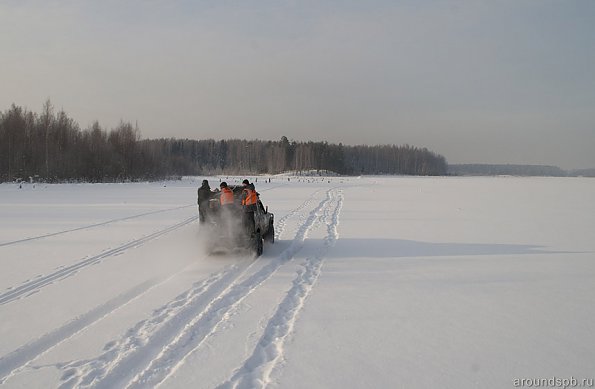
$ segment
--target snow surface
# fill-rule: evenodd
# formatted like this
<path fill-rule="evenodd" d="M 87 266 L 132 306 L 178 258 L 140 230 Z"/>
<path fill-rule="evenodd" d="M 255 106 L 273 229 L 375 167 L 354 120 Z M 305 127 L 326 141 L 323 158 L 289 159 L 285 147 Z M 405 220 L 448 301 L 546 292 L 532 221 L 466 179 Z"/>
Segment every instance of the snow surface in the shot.
<path fill-rule="evenodd" d="M 273 176 L 270 183 L 260 176 L 256 185 L 263 201 L 275 215 L 276 240 L 259 259 L 242 252 L 207 256 L 196 216 L 196 189 L 203 177 L 189 177 L 173 182 L 116 184 L 0 185 L 0 381 L 5 388 L 88 387 L 111 388 L 260 388 L 511 388 L 516 378 L 595 378 L 595 238 L 595 179 L 557 178 L 301 177 Z M 223 177 L 230 183 L 241 178 Z M 214 187 L 220 178 L 211 178 Z"/>

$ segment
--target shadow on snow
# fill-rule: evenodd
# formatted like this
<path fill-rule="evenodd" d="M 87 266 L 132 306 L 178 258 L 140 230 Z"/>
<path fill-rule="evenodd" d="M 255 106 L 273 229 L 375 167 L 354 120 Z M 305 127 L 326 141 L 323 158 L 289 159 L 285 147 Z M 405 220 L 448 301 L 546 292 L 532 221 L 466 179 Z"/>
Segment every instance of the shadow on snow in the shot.
<path fill-rule="evenodd" d="M 459 256 L 492 255 L 517 255 L 540 254 L 569 253 L 568 252 L 545 250 L 544 246 L 511 244 L 488 244 L 466 243 L 436 243 L 396 239 L 339 239 L 333 249 L 328 253 L 327 258 L 346 258 L 361 257 L 384 258 L 413 257 L 436 257 Z"/>

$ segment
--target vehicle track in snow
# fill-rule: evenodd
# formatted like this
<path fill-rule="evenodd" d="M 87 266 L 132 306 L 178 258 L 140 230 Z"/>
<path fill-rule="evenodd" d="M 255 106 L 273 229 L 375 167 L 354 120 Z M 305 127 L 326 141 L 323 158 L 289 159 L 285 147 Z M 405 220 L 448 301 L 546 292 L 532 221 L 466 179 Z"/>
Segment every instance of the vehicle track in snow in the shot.
<path fill-rule="evenodd" d="M 311 228 L 320 221 L 320 215 L 328 205 L 330 198 L 330 189 L 326 196 L 313 211 L 309 211 L 289 246 L 279 256 L 251 274 L 248 270 L 253 264 L 261 261 L 252 261 L 241 273 L 220 280 L 213 286 L 207 286 L 205 290 L 199 292 L 194 288 L 187 292 L 188 296 L 182 296 L 159 310 L 150 319 L 139 323 L 131 329 L 120 340 L 107 344 L 105 353 L 93 360 L 74 362 L 61 367 L 65 371 L 61 388 L 96 387 L 104 388 L 119 387 L 154 387 L 165 380 L 183 364 L 186 357 L 203 344 L 206 339 L 217 331 L 222 324 L 228 320 L 239 304 L 300 250 Z M 290 213 L 294 217 L 299 216 L 300 210 L 304 210 L 315 195 L 314 193 L 305 203 Z M 179 310 L 172 310 L 169 305 L 180 306 Z M 166 316 L 161 316 L 159 312 L 166 312 Z"/>
<path fill-rule="evenodd" d="M 339 222 L 339 216 L 343 203 L 343 192 L 332 193 L 334 208 L 332 212 L 327 207 L 322 218 L 327 227 L 327 235 L 324 240 L 324 245 L 315 256 L 308 257 L 293 281 L 292 286 L 269 321 L 253 352 L 229 380 L 218 386 L 217 389 L 242 389 L 265 388 L 271 381 L 271 374 L 275 368 L 283 359 L 285 343 L 293 332 L 296 321 L 305 303 L 320 275 L 325 257 L 329 249 L 334 246 L 339 237 L 337 229 Z"/>
<path fill-rule="evenodd" d="M 66 230 L 56 232 L 18 240 L 8 242 L 0 243 L 0 247 L 41 239 L 51 237 L 68 233 L 82 230 L 89 229 L 119 222 L 125 221 L 150 215 L 178 210 L 194 206 L 195 205 L 191 204 L 187 205 L 164 209 L 149 212 L 133 215 L 127 217 L 114 219 L 103 222 L 88 225 Z"/>
<path fill-rule="evenodd" d="M 285 232 L 287 221 L 293 217 L 297 215 L 311 203 L 315 197 L 321 190 L 317 190 L 309 196 L 310 197 L 299 206 L 275 222 L 275 240 L 279 239 L 283 234 Z"/>
<path fill-rule="evenodd" d="M 106 258 L 120 254 L 130 248 L 139 246 L 147 242 L 181 227 L 194 221 L 199 217 L 193 216 L 177 224 L 155 232 L 147 236 L 134 240 L 112 249 L 110 249 L 92 257 L 83 259 L 71 265 L 64 267 L 60 267 L 52 273 L 28 280 L 18 286 L 12 286 L 7 288 L 4 292 L 0 294 L 0 305 L 2 305 L 28 296 L 37 292 L 42 288 L 55 282 L 73 275 L 85 267 L 96 264 Z M 178 207 L 165 209 L 139 214 L 95 224 L 58 232 L 11 242 L 0 244 L 0 247 L 23 242 L 64 234 L 70 232 L 83 230 L 149 215 L 182 209 L 195 206 L 191 204 Z M 262 189 L 263 192 L 286 186 L 284 183 L 273 187 Z"/>
<path fill-rule="evenodd" d="M 278 257 L 238 284 L 231 285 L 227 293 L 221 295 L 192 323 L 180 334 L 175 343 L 169 345 L 139 374 L 129 383 L 128 388 L 141 388 L 158 386 L 176 371 L 185 361 L 188 356 L 202 345 L 207 338 L 216 333 L 220 326 L 230 318 L 232 313 L 237 306 L 268 279 L 284 264 L 293 258 L 302 247 L 304 241 L 307 237 L 309 232 L 319 221 L 320 215 L 329 205 L 331 190 L 328 190 L 325 197 L 314 210 L 310 211 L 307 218 L 300 227 L 289 247 L 281 253 Z"/>
<path fill-rule="evenodd" d="M 167 344 L 198 312 L 202 311 L 210 301 L 255 263 L 252 261 L 235 264 L 219 272 L 213 274 L 203 281 L 195 283 L 190 289 L 180 294 L 172 301 L 155 310 L 150 318 L 143 320 L 127 331 L 123 337 L 116 341 L 109 342 L 104 348 L 104 352 L 97 359 L 74 362 L 60 366 L 64 371 L 62 378 L 63 382 L 60 388 L 86 387 L 92 386 L 107 387 L 114 387 L 104 381 L 98 381 L 104 379 L 106 374 L 117 369 L 121 371 L 148 363 L 152 355 L 161 349 L 162 344 Z"/>
<path fill-rule="evenodd" d="M 12 376 L 16 374 L 32 362 L 63 342 L 84 331 L 99 321 L 144 295 L 153 289 L 169 281 L 176 276 L 186 271 L 186 268 L 162 280 L 155 279 L 144 282 L 87 312 L 77 317 L 69 322 L 29 343 L 0 358 L 0 384 L 2 384 Z"/>
<path fill-rule="evenodd" d="M 65 230 L 49 233 L 27 238 L 25 238 L 7 242 L 0 242 L 0 247 L 12 245 L 20 243 L 28 242 L 45 238 L 52 237 L 69 233 L 98 227 L 142 217 L 162 213 L 169 212 L 196 206 L 196 204 L 188 204 L 186 205 L 163 209 L 142 213 L 120 218 L 113 219 L 102 222 L 87 225 Z M 281 184 L 260 190 L 263 192 L 286 186 L 288 184 Z"/>
<path fill-rule="evenodd" d="M 198 216 L 192 216 L 179 223 L 155 232 L 149 235 L 136 239 L 112 249 L 110 249 L 99 254 L 79 261 L 71 265 L 59 269 L 51 273 L 28 281 L 16 287 L 9 288 L 6 292 L 0 294 L 0 306 L 19 299 L 24 298 L 57 281 L 62 280 L 75 274 L 85 268 L 98 263 L 105 259 L 122 253 L 131 248 L 138 247 L 161 236 L 178 229 L 196 220 Z"/>

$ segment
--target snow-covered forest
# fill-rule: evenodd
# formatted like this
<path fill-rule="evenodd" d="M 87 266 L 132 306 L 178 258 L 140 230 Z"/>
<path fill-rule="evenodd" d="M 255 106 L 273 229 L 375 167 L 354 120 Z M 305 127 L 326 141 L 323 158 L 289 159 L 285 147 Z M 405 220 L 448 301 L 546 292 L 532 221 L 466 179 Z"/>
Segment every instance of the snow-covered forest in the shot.
<path fill-rule="evenodd" d="M 56 113 L 48 100 L 39 114 L 15 105 L 0 115 L 0 182 L 34 179 L 48 182 L 69 180 L 94 182 L 153 179 L 175 176 L 203 174 L 273 174 L 285 171 L 328 170 L 343 174 L 383 174 L 438 175 L 446 174 L 447 165 L 444 157 L 426 149 L 405 145 L 350 146 L 325 142 L 304 142 L 290 141 L 285 135 L 279 141 L 249 140 L 233 139 L 229 140 L 151 139 L 141 139 L 139 127 L 125 121 L 109 131 L 96 122 L 84 130 L 63 110 Z"/>

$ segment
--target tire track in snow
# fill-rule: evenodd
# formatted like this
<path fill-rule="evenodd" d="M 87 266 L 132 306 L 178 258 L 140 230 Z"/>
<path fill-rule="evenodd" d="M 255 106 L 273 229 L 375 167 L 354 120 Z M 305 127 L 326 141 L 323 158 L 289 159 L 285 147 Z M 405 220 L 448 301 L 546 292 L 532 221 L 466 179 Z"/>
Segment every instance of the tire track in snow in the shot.
<path fill-rule="evenodd" d="M 183 269 L 162 280 L 155 279 L 147 281 L 140 284 L 126 292 L 83 314 L 66 324 L 56 329 L 4 356 L 0 358 L 0 385 L 21 371 L 32 362 L 65 341 L 86 330 L 93 325 L 146 294 L 155 288 L 168 282 L 187 271 L 190 266 L 188 266 Z M 221 273 L 229 271 L 224 269 Z"/>
<path fill-rule="evenodd" d="M 114 223 L 133 219 L 155 214 L 173 211 L 196 206 L 196 204 L 190 204 L 186 205 L 158 210 L 129 216 L 127 217 L 114 219 L 103 222 L 93 224 L 47 234 L 6 242 L 0 243 L 0 247 L 36 240 L 82 230 L 89 229 Z M 263 192 L 286 186 L 286 184 L 282 184 L 267 188 L 260 190 Z"/>
<path fill-rule="evenodd" d="M 331 200 L 332 189 L 329 189 L 325 197 L 315 209 L 310 212 L 307 219 L 298 230 L 294 239 L 288 248 L 282 252 L 280 256 L 238 284 L 230 285 L 230 289 L 211 302 L 206 309 L 181 332 L 175 340 L 166 346 L 147 367 L 131 379 L 127 386 L 124 380 L 108 381 L 100 386 L 106 388 L 115 387 L 138 388 L 156 387 L 162 383 L 178 369 L 189 355 L 202 345 L 204 341 L 218 330 L 219 326 L 230 318 L 233 311 L 241 302 L 268 279 L 285 263 L 292 259 L 301 248 L 310 231 L 320 219 L 320 214 L 326 210 Z"/>
<path fill-rule="evenodd" d="M 50 274 L 29 281 L 17 287 L 10 288 L 7 292 L 0 294 L 0 305 L 2 305 L 26 297 L 55 282 L 66 278 L 75 274 L 82 269 L 100 262 L 104 259 L 121 253 L 131 248 L 140 246 L 147 242 L 180 228 L 196 220 L 198 216 L 193 216 L 179 223 L 138 239 L 132 241 L 113 249 L 108 250 L 89 258 L 80 261 L 72 265 L 60 269 Z"/>
<path fill-rule="evenodd" d="M 233 275 L 228 275 L 223 279 L 217 281 L 217 285 L 209 285 L 205 289 L 204 285 L 194 287 L 154 313 L 150 319 L 140 322 L 131 329 L 119 340 L 108 344 L 104 353 L 96 359 L 66 364 L 59 367 L 65 371 L 61 388 L 99 386 L 97 387 L 124 386 L 139 372 L 151 363 L 150 359 L 156 356 L 179 336 L 196 316 L 202 314 L 212 302 L 229 292 L 237 280 L 255 261 L 244 267 L 236 269 Z M 291 212 L 284 219 L 295 216 L 310 203 L 315 195 L 314 193 L 302 204 Z M 200 302 L 191 301 L 200 296 Z M 128 375 L 127 380 L 121 377 Z M 217 290 L 223 289 L 218 295 Z"/>
<path fill-rule="evenodd" d="M 116 369 L 125 370 L 130 366 L 144 365 L 149 362 L 152 355 L 161 349 L 163 343 L 167 344 L 196 314 L 204 309 L 210 301 L 254 264 L 254 261 L 237 264 L 229 267 L 220 272 L 213 274 L 204 281 L 196 283 L 193 287 L 179 295 L 172 301 L 154 311 L 151 317 L 138 323 L 132 328 L 119 340 L 110 342 L 104 347 L 104 353 L 95 359 L 79 361 L 58 366 L 64 371 L 62 378 L 63 382 L 60 388 L 66 388 L 98 386 L 111 387 L 102 381 L 108 374 Z"/>
<path fill-rule="evenodd" d="M 229 380 L 220 385 L 216 389 L 242 389 L 265 388 L 271 381 L 270 376 L 274 369 L 283 358 L 285 343 L 292 333 L 299 314 L 320 275 L 324 259 L 329 249 L 334 246 L 339 236 L 337 229 L 339 222 L 339 216 L 343 202 L 343 196 L 340 191 L 337 196 L 336 205 L 332 214 L 327 212 L 324 217 L 327 225 L 327 235 L 324 246 L 318 254 L 307 259 L 305 263 L 293 281 L 293 287 L 289 290 L 265 328 L 264 332 L 251 355 Z"/>
<path fill-rule="evenodd" d="M 74 363 L 63 366 L 66 370 L 61 388 L 84 387 L 152 387 L 163 381 L 183 363 L 186 357 L 196 349 L 230 317 L 234 309 L 278 269 L 284 263 L 290 260 L 300 250 L 309 231 L 319 218 L 319 214 L 327 205 L 329 195 L 313 210 L 308 213 L 309 216 L 299 229 L 289 247 L 276 258 L 255 272 L 244 278 L 242 282 L 237 282 L 240 276 L 222 283 L 224 287 L 218 295 L 209 294 L 208 304 L 204 298 L 205 306 L 194 306 L 172 315 L 171 324 L 163 324 L 160 330 L 143 330 L 140 335 L 139 326 L 143 328 L 142 322 L 130 331 L 114 350 L 109 343 L 107 352 L 93 360 Z M 162 319 L 153 319 L 157 324 Z"/>
<path fill-rule="evenodd" d="M 27 238 L 0 243 L 0 247 L 13 245 L 19 243 L 28 242 L 35 240 L 52 237 L 53 236 L 65 234 L 72 232 L 91 229 L 92 228 L 104 226 L 110 224 L 124 221 L 134 219 L 145 216 L 154 215 L 159 213 L 168 212 L 191 207 L 196 207 L 196 204 L 188 204 L 177 207 L 162 209 L 155 211 L 147 212 L 116 219 L 109 220 L 99 223 L 91 224 L 67 230 L 59 231 Z M 271 190 L 287 186 L 287 184 L 281 184 L 273 187 L 262 189 L 261 192 L 265 192 Z"/>
<path fill-rule="evenodd" d="M 154 280 L 147 281 L 138 285 L 130 290 L 81 315 L 70 322 L 56 329 L 4 356 L 0 358 L 0 384 L 3 384 L 9 378 L 17 373 L 30 363 L 61 343 L 86 329 L 115 311 L 141 296 L 158 285 L 168 280 L 159 282 Z"/>
<path fill-rule="evenodd" d="M 275 240 L 278 240 L 282 235 L 286 229 L 287 221 L 296 215 L 297 215 L 310 204 L 315 197 L 321 190 L 317 190 L 310 195 L 308 199 L 299 206 L 275 222 Z"/>
<path fill-rule="evenodd" d="M 191 204 L 182 206 L 154 211 L 144 213 L 130 216 L 122 218 L 114 219 L 103 222 L 75 228 L 37 236 L 3 243 L 0 243 L 0 247 L 26 242 L 59 235 L 82 230 L 89 229 L 110 224 L 114 223 L 133 219 L 145 216 L 161 213 L 177 210 L 194 206 Z"/>

